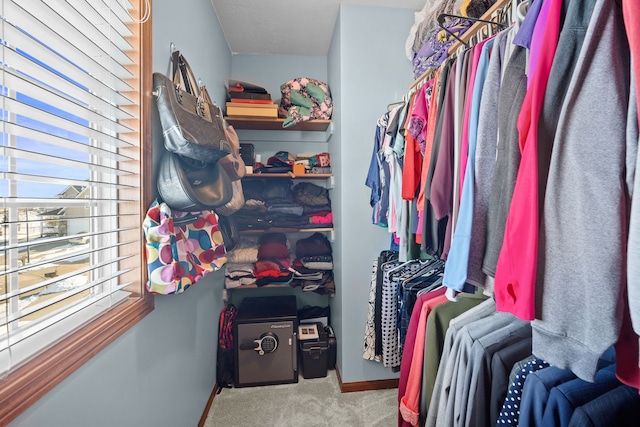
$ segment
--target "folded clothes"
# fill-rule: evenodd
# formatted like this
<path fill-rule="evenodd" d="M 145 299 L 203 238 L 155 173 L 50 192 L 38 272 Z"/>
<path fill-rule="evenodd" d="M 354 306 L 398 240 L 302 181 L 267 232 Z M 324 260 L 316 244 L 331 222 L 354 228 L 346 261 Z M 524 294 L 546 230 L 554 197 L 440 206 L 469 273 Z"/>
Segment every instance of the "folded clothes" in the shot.
<path fill-rule="evenodd" d="M 255 212 L 249 211 L 243 208 L 234 214 L 233 217 L 239 230 L 252 230 L 250 229 L 264 230 L 269 228 L 272 226 L 270 220 L 266 218 L 265 214 L 259 212 Z"/>
<path fill-rule="evenodd" d="M 277 180 L 270 180 L 266 182 L 262 193 L 262 196 L 265 201 L 269 200 L 278 199 L 293 201 L 293 194 L 291 188 L 293 181 L 290 179 L 279 179 Z"/>
<path fill-rule="evenodd" d="M 331 207 L 328 205 L 315 206 L 311 206 L 303 205 L 303 215 L 309 216 L 316 215 L 325 215 L 331 212 Z"/>
<path fill-rule="evenodd" d="M 228 263 L 225 266 L 225 288 L 230 289 L 245 285 L 254 283 L 256 279 L 253 271 L 254 265 L 253 263 Z"/>
<path fill-rule="evenodd" d="M 302 205 L 311 206 L 321 206 L 330 205 L 330 201 L 327 188 L 308 182 L 301 182 L 296 185 L 292 189 L 294 201 Z"/>
<path fill-rule="evenodd" d="M 256 179 L 243 179 L 241 182 L 244 196 L 245 200 L 250 199 L 264 200 L 263 197 L 263 193 L 265 186 L 264 180 Z"/>
<path fill-rule="evenodd" d="M 254 275 L 248 275 L 243 277 L 233 278 L 225 277 L 225 289 L 232 289 L 237 288 L 244 285 L 250 285 L 256 282 L 256 279 Z"/>
<path fill-rule="evenodd" d="M 290 263 L 289 259 L 275 259 L 273 260 L 259 260 L 254 265 L 254 274 L 258 279 L 263 278 L 269 278 L 276 279 L 284 277 L 292 277 L 294 273 L 288 270 Z"/>
<path fill-rule="evenodd" d="M 225 276 L 233 278 L 240 277 L 249 274 L 253 275 L 254 269 L 254 263 L 232 263 L 228 262 L 225 266 Z"/>
<path fill-rule="evenodd" d="M 288 258 L 289 256 L 289 250 L 286 244 L 277 242 L 266 242 L 259 245 L 258 250 L 257 256 L 258 260 L 277 258 L 275 259 Z"/>
<path fill-rule="evenodd" d="M 308 292 L 314 292 L 323 295 L 335 295 L 335 284 L 333 275 L 333 271 L 325 271 L 321 280 L 315 280 L 311 281 L 307 280 L 295 279 L 291 282 L 291 287 L 297 287 L 302 288 L 303 291 Z"/>
<path fill-rule="evenodd" d="M 331 212 L 330 212 L 323 215 L 314 215 L 310 216 L 310 223 L 313 224 L 332 224 L 333 217 Z"/>
<path fill-rule="evenodd" d="M 253 263 L 258 260 L 258 249 L 257 242 L 247 242 L 241 240 L 239 244 L 232 250 L 227 253 L 227 264 L 240 263 Z"/>
<path fill-rule="evenodd" d="M 311 280 L 309 281 L 321 280 L 323 276 L 323 274 L 321 271 L 317 271 L 304 273 L 293 267 L 289 267 L 289 271 L 293 272 L 294 276 L 293 277 L 297 280 Z"/>
<path fill-rule="evenodd" d="M 261 235 L 258 241 L 258 260 L 271 259 L 286 259 L 287 261 L 286 269 L 289 265 L 289 259 L 290 257 L 287 236 L 283 233 L 265 233 Z"/>
<path fill-rule="evenodd" d="M 282 213 L 294 215 L 298 216 L 302 216 L 303 210 L 302 206 L 293 204 L 279 204 L 275 205 L 268 205 L 268 213 Z"/>
<path fill-rule="evenodd" d="M 332 260 L 326 260 L 322 261 L 314 259 L 317 257 L 305 257 L 300 260 L 304 266 L 310 269 L 321 270 L 333 270 L 333 264 Z"/>
<path fill-rule="evenodd" d="M 245 199 L 245 203 L 242 209 L 245 210 L 255 212 L 255 211 L 259 211 L 266 212 L 267 209 L 264 201 L 263 200 L 253 199 Z"/>
<path fill-rule="evenodd" d="M 269 212 L 266 217 L 271 223 L 273 227 L 286 228 L 298 228 L 304 225 L 309 224 L 309 218 L 305 216 L 285 213 L 275 212 Z"/>
<path fill-rule="evenodd" d="M 271 284 L 291 284 L 293 277 L 293 272 L 283 273 L 277 277 L 270 277 L 268 276 L 256 279 L 256 285 L 259 287 L 265 286 Z"/>
<path fill-rule="evenodd" d="M 327 237 L 318 231 L 307 238 L 298 240 L 296 243 L 296 249 L 295 253 L 298 258 L 317 255 L 332 255 L 332 250 L 331 245 Z"/>

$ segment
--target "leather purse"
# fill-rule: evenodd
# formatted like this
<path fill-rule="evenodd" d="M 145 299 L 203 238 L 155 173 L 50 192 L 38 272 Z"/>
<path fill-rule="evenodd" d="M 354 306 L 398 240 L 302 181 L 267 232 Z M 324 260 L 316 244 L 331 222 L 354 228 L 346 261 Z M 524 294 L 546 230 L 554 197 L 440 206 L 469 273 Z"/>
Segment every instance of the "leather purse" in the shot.
<path fill-rule="evenodd" d="M 161 73 L 153 73 L 153 83 L 165 147 L 170 152 L 207 163 L 216 163 L 219 159 L 229 155 L 232 151 L 225 132 L 225 122 L 219 108 L 211 103 L 205 101 L 203 96 L 200 92 L 190 67 L 185 58 L 176 50 L 172 55 L 173 69 L 173 81 Z"/>
<path fill-rule="evenodd" d="M 246 175 L 246 165 L 240 153 L 240 140 L 234 128 L 225 121 L 225 128 L 224 128 L 227 140 L 231 148 L 231 153 L 226 156 L 222 157 L 219 161 L 229 177 L 233 181 L 241 179 Z M 205 86 L 201 86 L 200 91 L 205 101 L 210 104 L 213 104 Z"/>
<path fill-rule="evenodd" d="M 191 159 L 171 152 L 165 151 L 162 156 L 157 181 L 158 193 L 170 208 L 182 211 L 214 210 L 219 207 L 223 206 L 232 200 L 234 192 L 232 183 L 225 171 L 218 163 L 206 163 Z"/>
<path fill-rule="evenodd" d="M 242 185 L 240 180 L 232 181 L 233 196 L 230 201 L 225 204 L 225 205 L 215 208 L 216 213 L 222 216 L 229 216 L 237 212 L 243 207 L 245 203 L 245 199 L 243 190 Z"/>

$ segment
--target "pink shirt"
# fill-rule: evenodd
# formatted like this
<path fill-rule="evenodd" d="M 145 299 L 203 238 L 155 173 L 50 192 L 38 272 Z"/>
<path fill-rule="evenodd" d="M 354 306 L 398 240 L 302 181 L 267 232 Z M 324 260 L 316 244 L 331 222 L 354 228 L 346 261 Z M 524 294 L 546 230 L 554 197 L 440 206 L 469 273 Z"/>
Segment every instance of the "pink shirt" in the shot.
<path fill-rule="evenodd" d="M 422 306 L 431 299 L 441 295 L 444 295 L 446 288 L 442 287 L 418 296 L 412 311 L 405 339 L 401 361 L 399 382 L 398 387 L 398 402 L 399 404 L 406 391 L 409 374 L 412 364 L 412 360 L 414 352 L 416 338 L 418 333 L 424 335 L 425 329 L 418 330 L 418 325 L 421 313 Z M 399 426 L 406 427 L 410 424 L 403 419 L 400 413 L 398 413 Z"/>
<path fill-rule="evenodd" d="M 417 426 L 419 419 L 419 403 L 422 378 L 424 350 L 426 325 L 428 315 L 433 308 L 442 303 L 448 301 L 446 295 L 440 295 L 430 300 L 425 302 L 422 306 L 416 332 L 416 338 L 413 351 L 405 395 L 401 398 L 399 410 L 404 420 L 408 422 L 413 426 Z"/>
<path fill-rule="evenodd" d="M 562 0 L 550 0 L 548 19 L 542 42 L 544 47 L 540 52 L 538 63 L 518 117 L 519 143 L 522 155 L 512 199 L 506 223 L 503 243 L 497 263 L 494 288 L 497 310 L 509 312 L 524 320 L 533 320 L 535 316 L 535 294 L 537 259 L 539 226 L 538 197 L 537 136 L 537 125 L 551 68 L 559 37 Z"/>

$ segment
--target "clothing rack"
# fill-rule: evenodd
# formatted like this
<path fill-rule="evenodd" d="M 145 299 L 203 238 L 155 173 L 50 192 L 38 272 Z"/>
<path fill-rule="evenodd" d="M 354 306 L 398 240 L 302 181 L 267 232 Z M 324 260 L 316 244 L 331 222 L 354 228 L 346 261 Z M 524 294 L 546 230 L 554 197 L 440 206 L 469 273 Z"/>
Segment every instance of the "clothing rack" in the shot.
<path fill-rule="evenodd" d="M 487 25 L 503 24 L 504 20 L 505 12 L 511 8 L 511 4 L 516 0 L 497 0 L 479 19 L 469 18 L 464 18 L 469 20 L 476 21 L 466 32 L 459 37 L 456 36 L 457 41 L 449 48 L 449 56 L 461 47 L 465 46 L 473 36 L 483 29 Z M 410 85 L 409 89 L 411 93 L 418 89 L 423 83 L 432 77 L 437 69 L 432 69 L 426 71 L 421 75 Z"/>

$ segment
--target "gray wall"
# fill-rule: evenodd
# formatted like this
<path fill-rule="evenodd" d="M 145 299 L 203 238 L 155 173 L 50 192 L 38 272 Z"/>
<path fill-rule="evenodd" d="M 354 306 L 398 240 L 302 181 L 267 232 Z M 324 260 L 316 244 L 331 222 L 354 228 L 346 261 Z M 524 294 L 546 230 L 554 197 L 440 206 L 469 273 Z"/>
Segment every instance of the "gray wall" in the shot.
<path fill-rule="evenodd" d="M 231 55 L 210 2 L 205 0 L 181 0 L 179 11 L 173 1 L 153 2 L 153 71 L 168 73 L 171 41 L 186 56 L 197 77 L 203 80 L 217 105 L 223 105 L 226 80 L 231 77 L 263 85 L 278 99 L 280 84 L 293 77 L 308 76 L 330 83 L 334 104 L 334 133 L 328 144 L 313 142 L 295 146 L 298 151 L 329 149 L 337 182 L 332 192 L 337 231 L 335 241 L 337 296 L 330 299 L 339 342 L 339 366 L 343 381 L 350 382 L 389 378 L 395 375 L 379 364 L 362 359 L 362 339 L 367 308 L 371 263 L 379 251 L 388 247 L 390 237 L 386 231 L 370 224 L 369 193 L 364 183 L 371 153 L 376 120 L 385 110 L 387 103 L 401 98 L 411 81 L 411 68 L 404 55 L 404 42 L 413 20 L 413 11 L 396 9 L 342 6 L 328 58 L 287 56 Z M 223 276 L 221 272 L 209 276 L 181 295 L 156 297 L 154 311 L 126 333 L 84 365 L 12 422 L 11 427 L 56 426 L 74 427 L 151 426 L 155 427 L 196 426 L 214 384 L 218 316 L 222 307 Z M 161 145 L 158 120 L 154 110 L 154 158 L 159 156 Z M 177 13 L 189 9 L 189 25 L 176 25 Z M 274 150 L 277 143 L 270 142 L 263 149 Z M 305 295 L 313 305 L 324 302 Z"/>
<path fill-rule="evenodd" d="M 215 366 L 218 316 L 222 307 L 223 273 L 219 272 L 207 277 L 183 294 L 171 296 L 156 296 L 154 311 L 70 376 L 12 422 L 11 427 L 57 426 L 78 427 L 148 426 L 155 427 L 196 426 L 215 383 Z M 168 71 L 171 41 L 184 53 L 197 77 L 202 79 L 219 106 L 224 100 L 224 84 L 231 74 L 231 55 L 209 0 L 181 0 L 179 10 L 173 1 L 157 1 L 153 3 L 153 70 L 164 73 Z M 157 158 L 162 143 L 156 114 L 154 109 L 154 150 Z M 190 10 L 188 15 L 189 25 L 178 25 L 177 21 L 186 22 L 180 11 Z"/>
<path fill-rule="evenodd" d="M 371 224 L 371 209 L 369 205 L 369 190 L 364 184 L 372 152 L 376 121 L 386 110 L 388 103 L 402 99 L 413 79 L 411 65 L 404 55 L 404 44 L 413 20 L 413 10 L 342 5 L 329 54 L 329 79 L 338 108 L 334 111 L 335 133 L 329 145 L 337 186 L 333 191 L 333 207 L 337 232 L 336 264 L 335 269 L 339 294 L 334 304 L 338 325 L 339 370 L 344 383 L 398 377 L 379 363 L 362 359 L 362 346 L 373 260 L 381 250 L 389 248 L 390 236 L 387 230 Z"/>

